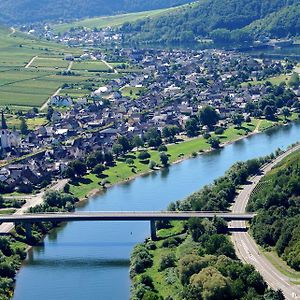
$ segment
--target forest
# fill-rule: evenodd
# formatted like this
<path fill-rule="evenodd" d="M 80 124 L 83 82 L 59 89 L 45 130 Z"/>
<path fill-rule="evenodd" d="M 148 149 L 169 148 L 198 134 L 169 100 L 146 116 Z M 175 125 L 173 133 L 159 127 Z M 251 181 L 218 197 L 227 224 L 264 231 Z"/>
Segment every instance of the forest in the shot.
<path fill-rule="evenodd" d="M 128 23 L 124 24 L 121 30 L 125 35 L 125 41 L 132 43 L 143 43 L 188 44 L 195 43 L 196 39 L 210 38 L 216 43 L 237 43 L 250 42 L 263 34 L 272 37 L 279 37 L 296 36 L 299 32 L 299 16 L 300 12 L 298 0 L 280 1 L 282 0 L 227 0 L 223 1 L 215 0 L 200 1 L 197 5 L 185 7 L 179 12 L 151 19 L 143 20 L 133 23 Z"/>
<path fill-rule="evenodd" d="M 227 225 L 223 220 L 216 218 L 211 221 L 191 218 L 188 222 L 169 222 L 161 221 L 156 224 L 159 237 L 157 241 L 148 241 L 135 247 L 131 256 L 130 274 L 132 279 L 132 300 L 144 300 L 148 299 L 157 300 L 165 299 L 172 300 L 178 299 L 191 300 L 212 300 L 243 299 L 280 300 L 285 298 L 281 292 L 269 290 L 261 275 L 250 265 L 244 264 L 237 259 L 233 246 L 227 234 Z M 247 181 L 248 177 L 258 172 L 261 165 L 268 162 L 282 152 L 278 151 L 265 158 L 251 160 L 237 163 L 230 168 L 223 177 L 215 180 L 213 184 L 204 187 L 184 200 L 169 204 L 168 210 L 202 210 L 215 211 L 228 209 L 236 194 L 236 188 Z"/>
<path fill-rule="evenodd" d="M 14 24 L 19 24 L 50 21 L 65 20 L 73 20 L 79 18 L 83 18 L 118 14 L 164 8 L 175 6 L 191 2 L 191 0 L 153 0 L 149 1 L 137 0 L 116 0 L 112 1 L 104 0 L 67 0 L 63 1 L 59 0 L 17 0 L 13 1 L 9 0 L 0 0 L 0 22 Z"/>
<path fill-rule="evenodd" d="M 276 251 L 278 255 L 284 259 L 290 266 L 296 270 L 300 271 L 300 226 L 299 222 L 300 208 L 300 152 L 298 151 L 287 158 L 264 177 L 262 181 L 253 193 L 248 207 L 248 211 L 257 211 L 258 215 L 254 220 L 251 228 L 254 237 L 259 244 L 265 247 L 270 247 Z"/>

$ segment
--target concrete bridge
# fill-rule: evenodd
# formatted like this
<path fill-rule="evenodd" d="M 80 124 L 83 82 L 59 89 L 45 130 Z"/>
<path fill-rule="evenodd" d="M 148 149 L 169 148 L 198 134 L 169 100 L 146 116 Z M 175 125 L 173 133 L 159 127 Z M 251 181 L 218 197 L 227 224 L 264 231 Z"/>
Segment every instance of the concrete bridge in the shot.
<path fill-rule="evenodd" d="M 227 221 L 249 221 L 256 215 L 252 213 L 239 213 L 217 212 L 199 212 L 187 211 L 171 212 L 167 211 L 155 212 L 144 212 L 140 211 L 132 212 L 104 212 L 60 213 L 27 214 L 17 215 L 0 215 L 0 223 L 24 223 L 26 230 L 26 237 L 31 238 L 31 224 L 39 222 L 54 222 L 58 223 L 60 222 L 83 221 L 150 221 L 151 237 L 154 241 L 156 238 L 156 230 L 155 221 L 163 220 L 167 221 L 172 220 L 187 220 L 190 218 L 205 218 L 212 219 L 216 217 L 221 218 Z"/>

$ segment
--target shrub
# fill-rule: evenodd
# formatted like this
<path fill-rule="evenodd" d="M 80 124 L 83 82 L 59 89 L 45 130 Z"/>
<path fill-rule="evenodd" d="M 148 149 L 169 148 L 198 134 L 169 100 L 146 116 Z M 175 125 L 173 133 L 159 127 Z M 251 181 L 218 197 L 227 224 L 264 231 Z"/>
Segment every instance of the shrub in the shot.
<path fill-rule="evenodd" d="M 162 256 L 159 262 L 159 271 L 162 271 L 168 268 L 173 267 L 175 266 L 176 260 L 175 255 L 172 253 L 168 254 L 167 254 L 163 256 Z"/>
<path fill-rule="evenodd" d="M 158 147 L 158 151 L 161 152 L 166 152 L 168 150 L 166 145 L 161 145 Z"/>
<path fill-rule="evenodd" d="M 146 151 L 141 151 L 138 155 L 138 159 L 141 160 L 145 160 L 150 158 L 152 156 Z"/>

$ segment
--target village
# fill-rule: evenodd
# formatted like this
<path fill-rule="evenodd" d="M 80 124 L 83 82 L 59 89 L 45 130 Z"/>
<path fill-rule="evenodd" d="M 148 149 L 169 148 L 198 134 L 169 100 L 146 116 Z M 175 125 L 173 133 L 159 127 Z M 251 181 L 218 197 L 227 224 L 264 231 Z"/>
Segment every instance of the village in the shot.
<path fill-rule="evenodd" d="M 115 49 L 113 53 L 114 60 L 124 61 L 128 64 L 136 66 L 137 71 L 109 81 L 104 85 L 98 87 L 85 97 L 74 99 L 67 94 L 52 96 L 47 105 L 47 124 L 25 132 L 15 129 L 8 128 L 4 110 L 1 117 L 0 142 L 0 191 L 5 194 L 14 192 L 29 193 L 49 185 L 52 181 L 70 176 L 67 171 L 71 161 L 82 160 L 92 153 L 110 154 L 110 160 L 115 159 L 134 147 L 158 147 L 161 143 L 151 145 L 145 136 L 154 128 L 165 144 L 171 141 L 163 134 L 164 128 L 175 128 L 171 142 L 176 141 L 175 135 L 183 140 L 201 135 L 209 137 L 211 132 L 221 132 L 233 125 L 241 126 L 243 122 L 251 122 L 251 118 L 260 118 L 273 119 L 280 115 L 288 116 L 299 111 L 299 101 L 300 91 L 297 84 L 290 83 L 295 65 L 291 62 L 266 59 L 255 59 L 246 55 L 233 52 L 218 50 L 191 51 L 179 50 L 168 51 Z M 211 107 L 217 117 L 217 122 L 207 123 L 199 121 L 199 112 L 207 107 Z M 138 140 L 132 147 L 118 147 L 120 137 L 125 138 L 129 141 Z M 25 121 L 35 118 L 44 112 L 30 110 L 23 116 Z M 272 84 L 272 79 L 283 75 L 283 83 L 279 85 Z M 64 59 L 73 60 L 72 55 Z M 87 57 L 94 57 L 93 52 Z M 104 165 L 108 162 L 103 160 Z"/>

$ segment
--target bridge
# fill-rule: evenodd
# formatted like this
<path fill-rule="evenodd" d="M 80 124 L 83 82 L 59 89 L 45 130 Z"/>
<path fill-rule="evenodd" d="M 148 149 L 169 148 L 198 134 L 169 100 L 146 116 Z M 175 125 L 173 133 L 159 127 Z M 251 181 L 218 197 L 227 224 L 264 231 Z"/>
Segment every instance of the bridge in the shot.
<path fill-rule="evenodd" d="M 150 221 L 151 237 L 154 241 L 156 238 L 156 230 L 155 221 L 183 220 L 187 220 L 191 218 L 205 218 L 212 219 L 216 217 L 221 218 L 227 221 L 249 221 L 256 215 L 252 213 L 239 213 L 217 212 L 209 212 L 181 211 L 171 212 L 167 211 L 155 212 L 141 212 L 143 211 L 128 212 L 124 211 L 120 212 L 115 211 L 113 212 L 96 212 L 52 213 L 12 215 L 0 215 L 0 223 L 24 223 L 26 230 L 26 237 L 31 238 L 31 224 L 41 222 L 53 222 L 57 223 L 62 222 L 85 221 Z"/>

